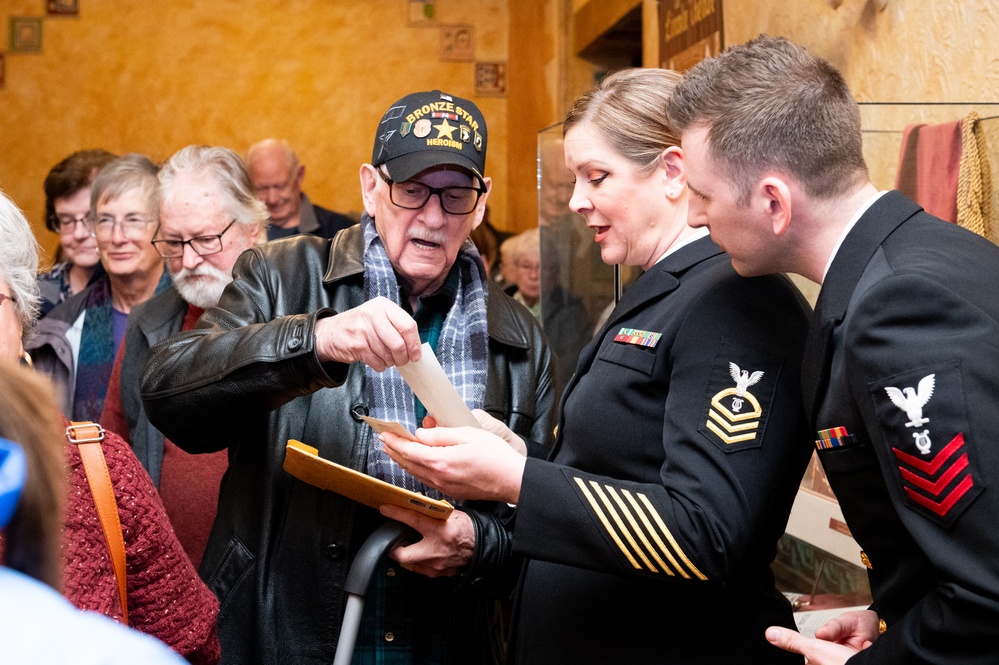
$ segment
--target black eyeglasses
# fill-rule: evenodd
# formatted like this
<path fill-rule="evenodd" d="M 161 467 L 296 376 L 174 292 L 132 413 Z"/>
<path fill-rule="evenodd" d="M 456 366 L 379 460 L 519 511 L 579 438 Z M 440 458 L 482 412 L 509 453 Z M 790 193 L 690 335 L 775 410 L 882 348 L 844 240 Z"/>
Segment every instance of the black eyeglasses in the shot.
<path fill-rule="evenodd" d="M 59 234 L 70 235 L 74 234 L 78 225 L 82 225 L 89 229 L 90 218 L 88 213 L 78 216 L 62 213 L 56 213 L 49 216 L 49 220 L 51 225 Z"/>
<path fill-rule="evenodd" d="M 153 246 L 163 258 L 183 258 L 185 245 L 190 245 L 193 251 L 200 256 L 207 256 L 223 251 L 222 236 L 238 221 L 234 218 L 227 227 L 219 234 L 201 236 L 185 240 L 159 239 L 152 241 Z"/>
<path fill-rule="evenodd" d="M 484 190 L 475 187 L 457 186 L 451 186 L 440 188 L 435 188 L 417 181 L 396 182 L 378 168 L 379 175 L 389 186 L 390 199 L 393 204 L 404 209 L 417 210 L 422 208 L 428 201 L 431 195 L 437 195 L 445 212 L 449 214 L 464 215 L 473 212 Z"/>

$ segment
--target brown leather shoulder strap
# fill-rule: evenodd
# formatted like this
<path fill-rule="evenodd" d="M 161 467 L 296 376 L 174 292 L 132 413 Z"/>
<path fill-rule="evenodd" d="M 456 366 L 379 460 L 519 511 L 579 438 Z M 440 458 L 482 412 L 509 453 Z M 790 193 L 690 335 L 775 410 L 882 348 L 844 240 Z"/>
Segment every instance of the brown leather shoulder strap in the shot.
<path fill-rule="evenodd" d="M 126 585 L 126 555 L 119 515 L 107 464 L 101 445 L 105 432 L 101 425 L 88 421 L 83 422 L 70 422 L 70 426 L 66 429 L 66 435 L 69 442 L 77 445 L 109 550 L 118 587 L 124 623 L 128 625 L 128 615 Z"/>

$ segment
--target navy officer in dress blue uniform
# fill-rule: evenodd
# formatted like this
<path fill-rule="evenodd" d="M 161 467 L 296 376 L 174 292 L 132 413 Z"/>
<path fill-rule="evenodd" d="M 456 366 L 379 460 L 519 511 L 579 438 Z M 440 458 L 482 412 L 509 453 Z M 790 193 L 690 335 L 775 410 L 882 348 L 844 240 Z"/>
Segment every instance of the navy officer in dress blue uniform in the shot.
<path fill-rule="evenodd" d="M 606 264 L 636 265 L 644 269 L 580 357 L 562 404 L 554 453 L 546 460 L 515 455 L 508 431 L 483 418 L 496 437 L 471 429 L 426 429 L 417 433 L 425 444 L 465 444 L 429 447 L 386 435 L 386 448 L 408 470 L 452 495 L 517 503 L 512 550 L 528 559 L 519 591 L 511 646 L 517 664 L 578 663 L 764 664 L 801 663 L 802 658 L 771 646 L 763 636 L 768 625 L 794 626 L 789 602 L 776 590 L 770 566 L 809 453 L 799 392 L 799 375 L 807 325 L 807 306 L 785 276 L 740 277 L 706 231 L 687 226 L 688 195 L 678 137 L 665 120 L 664 108 L 680 75 L 665 70 L 639 69 L 616 73 L 578 100 L 563 125 L 566 163 L 576 178 L 570 208 L 584 216 Z"/>
<path fill-rule="evenodd" d="M 674 93 L 667 114 L 681 132 L 689 185 L 693 191 L 691 224 L 708 227 L 743 276 L 790 270 L 821 283 L 806 350 L 801 387 L 818 453 L 869 572 L 874 603 L 869 610 L 843 615 L 818 630 L 814 641 L 779 627 L 767 631 L 770 641 L 805 656 L 812 665 L 999 663 L 999 538 L 995 523 L 999 508 L 999 297 L 999 248 L 976 234 L 934 218 L 896 191 L 880 192 L 871 184 L 862 154 L 859 110 L 842 77 L 830 64 L 785 39 L 761 37 L 696 66 Z"/>

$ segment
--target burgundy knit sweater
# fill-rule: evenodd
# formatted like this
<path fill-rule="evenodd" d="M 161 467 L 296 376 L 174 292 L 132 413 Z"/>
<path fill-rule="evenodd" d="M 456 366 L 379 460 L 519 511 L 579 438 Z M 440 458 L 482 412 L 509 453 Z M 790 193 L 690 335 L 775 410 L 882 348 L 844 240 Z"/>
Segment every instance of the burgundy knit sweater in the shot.
<path fill-rule="evenodd" d="M 102 446 L 114 488 L 126 551 L 126 582 L 129 622 L 133 628 L 156 637 L 195 664 L 216 664 L 221 656 L 216 626 L 219 602 L 199 577 L 176 537 L 155 487 L 129 446 L 117 435 L 108 431 Z M 121 621 L 122 613 L 112 563 L 78 450 L 75 445 L 67 444 L 67 460 L 70 472 L 63 549 L 64 562 L 64 595 L 79 608 L 100 612 Z"/>

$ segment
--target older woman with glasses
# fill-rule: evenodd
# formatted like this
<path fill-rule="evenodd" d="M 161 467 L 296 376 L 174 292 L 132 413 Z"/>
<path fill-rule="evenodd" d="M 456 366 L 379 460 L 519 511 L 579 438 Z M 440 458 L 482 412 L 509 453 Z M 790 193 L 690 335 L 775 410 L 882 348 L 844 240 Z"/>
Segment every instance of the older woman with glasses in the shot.
<path fill-rule="evenodd" d="M 46 227 L 59 235 L 60 243 L 58 261 L 49 271 L 39 274 L 38 280 L 41 297 L 40 315 L 44 316 L 57 305 L 84 289 L 90 282 L 102 273 L 96 242 L 91 232 L 89 221 L 91 185 L 100 169 L 117 158 L 107 150 L 78 150 L 51 168 L 43 184 L 46 200 Z"/>
<path fill-rule="evenodd" d="M 129 154 L 115 160 L 102 169 L 92 185 L 89 219 L 89 229 L 96 241 L 97 252 L 106 273 L 81 292 L 53 309 L 39 324 L 36 337 L 30 342 L 28 349 L 38 369 L 49 375 L 57 383 L 64 412 L 75 420 L 99 420 L 116 352 L 124 335 L 128 315 L 133 307 L 147 300 L 171 284 L 161 258 L 151 242 L 157 223 L 157 168 L 146 156 Z"/>

